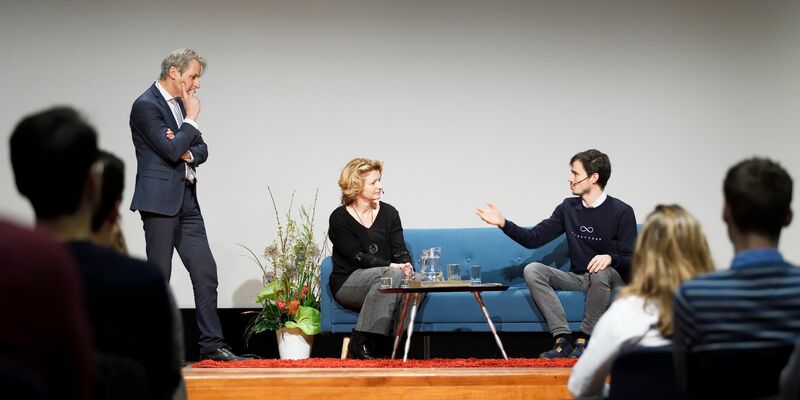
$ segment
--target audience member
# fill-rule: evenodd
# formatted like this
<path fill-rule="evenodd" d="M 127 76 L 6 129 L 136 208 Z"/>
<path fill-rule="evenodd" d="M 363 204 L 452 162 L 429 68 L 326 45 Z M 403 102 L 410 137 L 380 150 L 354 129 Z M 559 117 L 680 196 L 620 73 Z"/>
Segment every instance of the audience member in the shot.
<path fill-rule="evenodd" d="M 568 385 L 570 392 L 577 398 L 602 398 L 604 383 L 614 360 L 621 351 L 634 346 L 661 346 L 669 344 L 673 329 L 672 314 L 672 298 L 676 289 L 682 281 L 713 270 L 713 264 L 706 238 L 698 221 L 679 205 L 659 205 L 647 218 L 638 237 L 632 260 L 632 277 L 630 282 L 599 320 L 594 331 L 593 339 L 573 369 Z"/>
<path fill-rule="evenodd" d="M 12 399 L 47 399 L 52 398 L 81 400 L 93 398 L 94 367 L 92 360 L 92 340 L 79 280 L 77 267 L 64 248 L 43 233 L 28 230 L 0 220 L 0 318 L 4 327 L 0 330 L 0 397 Z"/>
<path fill-rule="evenodd" d="M 727 171 L 723 186 L 725 203 L 722 214 L 736 254 L 729 269 L 711 273 L 686 281 L 679 287 L 674 300 L 674 360 L 678 379 L 691 397 L 710 396 L 725 398 L 727 392 L 738 397 L 774 395 L 777 391 L 778 376 L 791 350 L 800 332 L 800 269 L 784 260 L 778 249 L 781 230 L 791 222 L 792 178 L 779 164 L 765 158 L 751 158 L 738 163 Z M 745 361 L 750 356 L 770 361 L 757 362 Z M 756 379 L 747 385 L 737 382 L 742 379 Z M 767 357 L 777 352 L 775 360 Z"/>
<path fill-rule="evenodd" d="M 124 186 L 124 164 L 122 160 L 107 151 L 99 150 L 98 160 L 103 164 L 103 170 L 99 202 L 92 216 L 92 241 L 99 245 L 112 249 L 123 255 L 128 255 L 127 246 L 120 225 L 120 213 L 119 208 L 121 203 Z"/>
<path fill-rule="evenodd" d="M 17 188 L 33 205 L 37 226 L 64 242 L 77 262 L 84 290 L 90 324 L 92 329 L 100 379 L 99 398 L 142 398 L 171 399 L 181 374 L 173 361 L 173 343 L 172 320 L 166 284 L 160 271 L 153 265 L 121 255 L 90 242 L 92 214 L 98 202 L 103 164 L 98 162 L 97 137 L 94 129 L 71 108 L 59 107 L 26 116 L 15 128 L 10 139 L 10 154 Z"/>
<path fill-rule="evenodd" d="M 92 218 L 92 240 L 95 244 L 112 249 L 123 255 L 127 255 L 127 248 L 120 224 L 120 215 L 119 208 L 121 203 L 124 184 L 124 162 L 113 154 L 100 149 L 98 160 L 103 163 L 102 188 L 99 203 Z M 182 317 L 179 312 L 170 288 L 168 286 L 170 305 L 172 315 L 174 339 L 173 352 L 173 363 L 176 368 L 182 368 L 185 359 Z M 173 400 L 186 399 L 185 385 L 181 376 L 180 383 Z"/>

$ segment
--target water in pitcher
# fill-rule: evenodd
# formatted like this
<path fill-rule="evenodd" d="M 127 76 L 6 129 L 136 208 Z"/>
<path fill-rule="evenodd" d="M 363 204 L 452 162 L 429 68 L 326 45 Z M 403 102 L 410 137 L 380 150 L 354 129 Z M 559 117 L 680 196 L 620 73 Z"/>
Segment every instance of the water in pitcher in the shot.
<path fill-rule="evenodd" d="M 429 277 L 430 272 L 429 261 L 430 254 L 429 249 L 424 249 L 420 257 L 419 262 L 419 270 L 418 279 L 422 281 L 427 281 Z"/>

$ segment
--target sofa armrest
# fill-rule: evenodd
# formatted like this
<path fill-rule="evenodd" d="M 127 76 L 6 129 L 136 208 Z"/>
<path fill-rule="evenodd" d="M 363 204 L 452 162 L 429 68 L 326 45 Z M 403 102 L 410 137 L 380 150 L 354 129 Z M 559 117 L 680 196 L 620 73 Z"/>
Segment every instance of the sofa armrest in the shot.
<path fill-rule="evenodd" d="M 332 319 L 333 303 L 335 300 L 331 291 L 329 283 L 333 265 L 331 256 L 327 256 L 322 261 L 320 269 L 320 301 L 321 323 L 321 332 L 333 332 Z"/>

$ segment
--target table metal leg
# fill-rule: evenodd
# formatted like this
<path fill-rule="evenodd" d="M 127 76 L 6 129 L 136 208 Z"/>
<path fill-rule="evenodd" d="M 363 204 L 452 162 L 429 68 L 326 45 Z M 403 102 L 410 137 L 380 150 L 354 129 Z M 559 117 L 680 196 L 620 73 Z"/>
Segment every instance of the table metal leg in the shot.
<path fill-rule="evenodd" d="M 408 302 L 410 297 L 410 293 L 405 293 L 403 297 L 403 303 L 399 321 L 397 322 L 396 331 L 396 336 L 394 340 L 393 349 L 391 356 L 391 359 L 395 359 L 397 348 L 399 347 L 400 339 L 402 335 L 407 311 Z"/>
<path fill-rule="evenodd" d="M 411 311 L 411 315 L 409 321 L 407 331 L 407 337 L 405 345 L 405 349 L 404 353 L 403 362 L 406 362 L 408 354 L 410 347 L 410 343 L 413 331 L 414 323 L 420 295 L 419 293 L 414 293 L 414 300 Z"/>
<path fill-rule="evenodd" d="M 502 343 L 496 331 L 496 329 L 485 307 L 481 297 L 480 292 L 474 291 L 472 293 L 477 301 L 494 337 L 497 344 L 505 360 L 509 360 L 507 356 Z M 413 315 L 413 308 L 412 310 L 412 317 Z"/>

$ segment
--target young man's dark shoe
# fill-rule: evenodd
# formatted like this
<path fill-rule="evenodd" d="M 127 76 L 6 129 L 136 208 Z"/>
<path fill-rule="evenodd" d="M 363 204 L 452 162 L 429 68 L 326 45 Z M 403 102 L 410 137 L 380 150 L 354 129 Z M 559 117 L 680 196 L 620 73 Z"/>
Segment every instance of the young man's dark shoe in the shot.
<path fill-rule="evenodd" d="M 577 339 L 576 339 L 573 347 L 574 347 L 572 352 L 570 355 L 571 358 L 580 358 L 586 349 L 586 347 L 588 343 L 588 339 L 586 338 L 579 338 Z"/>
<path fill-rule="evenodd" d="M 548 359 L 557 358 L 566 358 L 570 357 L 574 350 L 573 346 L 568 339 L 563 337 L 560 337 L 556 339 L 553 349 L 552 349 L 542 353 L 538 357 Z"/>

